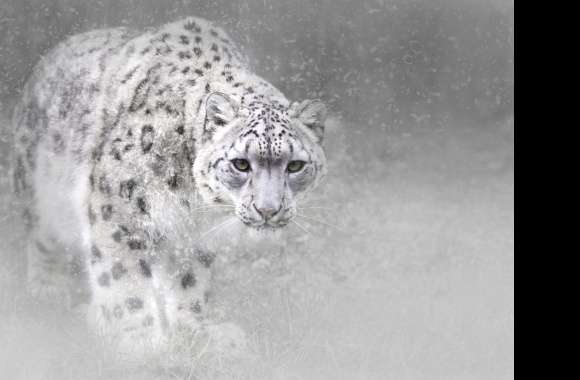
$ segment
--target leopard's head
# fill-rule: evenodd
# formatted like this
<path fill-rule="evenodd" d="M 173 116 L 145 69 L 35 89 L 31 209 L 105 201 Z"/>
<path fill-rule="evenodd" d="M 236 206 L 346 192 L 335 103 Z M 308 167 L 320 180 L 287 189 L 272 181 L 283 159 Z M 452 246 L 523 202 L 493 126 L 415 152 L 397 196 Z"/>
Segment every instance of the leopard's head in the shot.
<path fill-rule="evenodd" d="M 206 202 L 230 204 L 241 222 L 254 229 L 275 229 L 287 225 L 297 213 L 297 201 L 320 182 L 326 173 L 326 159 L 322 146 L 326 108 L 319 100 L 307 100 L 287 106 L 277 101 L 256 100 L 242 106 L 227 94 L 213 93 L 208 96 L 206 102 L 206 115 L 203 135 L 204 147 L 198 154 L 194 167 L 194 175 L 200 191 Z"/>

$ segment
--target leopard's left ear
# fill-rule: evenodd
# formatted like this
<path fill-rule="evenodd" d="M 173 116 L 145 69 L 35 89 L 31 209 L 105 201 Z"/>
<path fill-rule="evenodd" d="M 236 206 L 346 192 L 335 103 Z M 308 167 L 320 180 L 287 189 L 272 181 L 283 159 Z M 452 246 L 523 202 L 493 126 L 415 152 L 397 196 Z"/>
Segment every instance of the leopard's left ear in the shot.
<path fill-rule="evenodd" d="M 228 124 L 233 120 L 234 120 L 238 112 L 239 106 L 237 102 L 227 94 L 219 92 L 213 92 L 206 97 L 206 114 L 204 130 L 204 134 L 206 134 L 206 138 L 210 139 L 218 128 Z"/>
<path fill-rule="evenodd" d="M 225 93 L 217 92 L 213 92 L 206 97 L 206 117 L 217 124 L 226 124 L 233 120 L 237 113 L 239 106 L 235 100 Z"/>
<path fill-rule="evenodd" d="M 324 136 L 325 122 L 327 114 L 327 106 L 321 101 L 317 99 L 313 100 L 305 100 L 299 103 L 292 104 L 290 111 L 290 115 L 296 118 L 313 132 L 317 138 L 318 142 L 322 142 Z"/>

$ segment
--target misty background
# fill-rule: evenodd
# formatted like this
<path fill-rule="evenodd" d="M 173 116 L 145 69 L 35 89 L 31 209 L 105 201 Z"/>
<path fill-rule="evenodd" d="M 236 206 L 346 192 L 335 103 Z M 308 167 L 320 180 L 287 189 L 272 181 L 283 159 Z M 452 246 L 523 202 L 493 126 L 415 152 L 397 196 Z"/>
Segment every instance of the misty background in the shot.
<path fill-rule="evenodd" d="M 514 3 L 509 0 L 291 0 L 189 1 L 149 0 L 0 0 L 0 379 L 192 378 L 309 379 L 513 379 L 513 187 Z M 190 15 L 206 18 L 222 26 L 250 58 L 254 71 L 282 90 L 291 99 L 320 98 L 330 106 L 326 143 L 329 162 L 329 177 L 307 206 L 320 207 L 305 219 L 306 233 L 291 230 L 283 244 L 256 252 L 241 252 L 225 246 L 216 280 L 216 311 L 226 320 L 234 320 L 248 332 L 254 359 L 228 364 L 214 358 L 202 358 L 186 368 L 165 357 L 138 370 L 114 364 L 105 349 L 85 333 L 82 318 L 30 301 L 22 290 L 23 263 L 22 232 L 8 187 L 11 112 L 24 83 L 38 59 L 67 36 L 92 29 L 121 26 L 136 28 L 154 27 Z"/>

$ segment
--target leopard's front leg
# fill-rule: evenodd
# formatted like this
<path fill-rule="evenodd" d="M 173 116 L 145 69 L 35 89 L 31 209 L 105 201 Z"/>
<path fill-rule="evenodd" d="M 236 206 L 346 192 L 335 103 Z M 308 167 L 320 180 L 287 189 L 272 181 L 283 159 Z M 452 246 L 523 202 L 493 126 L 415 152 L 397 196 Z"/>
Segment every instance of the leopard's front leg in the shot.
<path fill-rule="evenodd" d="M 89 275 L 92 297 L 88 315 L 90 324 L 96 332 L 118 347 L 119 351 L 139 357 L 147 353 L 152 353 L 164 348 L 168 337 L 169 326 L 163 305 L 159 281 L 156 277 L 155 267 L 159 259 L 159 253 L 150 228 L 150 202 L 139 175 L 111 176 L 108 170 L 94 169 L 90 182 L 92 191 L 89 199 L 88 210 L 90 232 L 87 243 L 86 265 Z"/>
<path fill-rule="evenodd" d="M 155 284 L 151 267 L 152 252 L 147 246 L 149 242 L 141 238 L 142 234 L 123 225 L 115 225 L 111 223 L 99 223 L 92 227 L 92 241 L 87 265 L 92 289 L 92 299 L 89 308 L 89 322 L 97 333 L 115 345 L 121 353 L 139 356 L 162 349 L 166 341 L 168 326 Z"/>
<path fill-rule="evenodd" d="M 208 301 L 210 290 L 211 268 L 215 255 L 204 249 L 193 249 L 185 255 L 176 252 L 166 255 L 167 259 L 163 269 L 165 273 L 159 273 L 159 277 L 165 285 L 165 307 L 171 332 L 178 342 L 180 338 L 190 339 L 185 344 L 202 345 L 205 352 L 218 352 L 222 355 L 237 355 L 243 352 L 246 346 L 246 336 L 243 330 L 233 323 L 217 323 L 208 317 Z"/>
<path fill-rule="evenodd" d="M 164 308 L 166 312 L 168 324 L 173 332 L 185 329 L 194 330 L 205 322 L 211 277 L 211 266 L 213 259 L 213 255 L 199 250 L 191 249 L 185 254 L 176 251 L 165 253 L 163 263 L 154 272 L 158 278 L 164 294 Z"/>

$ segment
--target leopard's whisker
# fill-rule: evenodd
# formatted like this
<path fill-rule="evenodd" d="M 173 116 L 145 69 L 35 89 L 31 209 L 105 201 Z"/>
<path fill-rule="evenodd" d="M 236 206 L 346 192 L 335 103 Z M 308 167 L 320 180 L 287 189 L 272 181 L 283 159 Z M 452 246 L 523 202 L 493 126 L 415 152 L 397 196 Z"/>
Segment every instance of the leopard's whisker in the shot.
<path fill-rule="evenodd" d="M 303 231 L 308 234 L 310 234 L 310 232 L 304 227 L 300 224 L 293 219 L 295 218 L 289 219 L 291 220 L 289 221 L 293 223 L 297 226 Z"/>
<path fill-rule="evenodd" d="M 205 213 L 222 212 L 231 212 L 236 209 L 234 208 L 211 208 L 207 209 L 201 209 L 194 212 L 197 214 Z"/>
<path fill-rule="evenodd" d="M 231 212 L 231 209 L 213 209 L 211 210 L 207 210 L 197 211 L 196 214 L 205 214 L 225 212 Z"/>
<path fill-rule="evenodd" d="M 236 207 L 232 205 L 205 205 L 207 206 L 203 206 L 192 209 L 189 211 L 193 212 L 201 210 L 214 209 L 220 209 L 225 208 L 232 209 Z"/>
<path fill-rule="evenodd" d="M 317 199 L 307 198 L 309 199 L 305 199 L 298 201 L 299 205 L 298 207 L 300 208 L 313 207 L 319 207 L 332 209 L 336 209 L 338 207 L 331 207 L 335 205 L 329 205 L 327 204 L 328 200 L 323 198 Z"/>
<path fill-rule="evenodd" d="M 226 220 L 219 224 L 213 227 L 212 228 L 201 235 L 200 238 L 202 240 L 210 236 L 210 234 L 215 233 L 220 229 L 233 222 L 235 222 L 235 217 L 228 217 Z"/>
<path fill-rule="evenodd" d="M 330 211 L 334 211 L 338 209 L 336 208 L 321 206 L 301 206 L 296 208 L 299 210 L 319 210 Z"/>
<path fill-rule="evenodd" d="M 326 225 L 333 228 L 337 230 L 337 231 L 344 232 L 341 228 L 337 226 L 324 221 L 319 220 L 315 218 L 301 214 L 298 214 L 295 216 L 299 217 L 315 222 Z"/>

